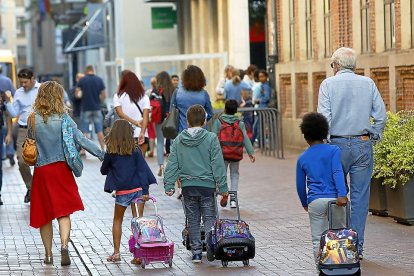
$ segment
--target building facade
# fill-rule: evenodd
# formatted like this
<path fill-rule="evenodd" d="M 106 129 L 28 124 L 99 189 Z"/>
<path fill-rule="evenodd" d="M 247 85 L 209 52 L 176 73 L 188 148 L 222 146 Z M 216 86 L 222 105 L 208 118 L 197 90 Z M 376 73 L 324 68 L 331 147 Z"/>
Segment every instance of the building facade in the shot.
<path fill-rule="evenodd" d="M 269 25 L 268 32 L 270 37 L 274 36 L 278 58 L 278 62 L 275 67 L 276 86 L 280 111 L 282 117 L 285 146 L 293 148 L 304 148 L 306 144 L 300 132 L 299 126 L 302 116 L 307 112 L 316 111 L 319 87 L 321 82 L 326 78 L 333 75 L 330 65 L 330 57 L 335 50 L 340 47 L 352 47 L 357 53 L 357 64 L 356 73 L 370 77 L 374 80 L 389 111 L 395 112 L 414 108 L 414 0 L 268 0 L 268 11 L 273 9 L 274 13 L 268 12 Z M 273 33 L 271 26 L 275 26 Z"/>

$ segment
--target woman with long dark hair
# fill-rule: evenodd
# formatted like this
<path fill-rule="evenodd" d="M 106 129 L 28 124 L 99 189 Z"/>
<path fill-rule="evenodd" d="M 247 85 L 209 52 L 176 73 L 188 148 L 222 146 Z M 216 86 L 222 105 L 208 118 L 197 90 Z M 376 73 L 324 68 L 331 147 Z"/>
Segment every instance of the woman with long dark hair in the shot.
<path fill-rule="evenodd" d="M 157 143 L 157 160 L 159 168 L 158 176 L 162 176 L 164 169 L 164 137 L 161 128 L 161 124 L 169 112 L 170 103 L 172 94 L 175 90 L 175 87 L 172 82 L 170 75 L 166 71 L 162 71 L 156 75 L 156 89 L 151 92 L 150 98 L 151 102 L 157 102 L 161 104 L 161 114 L 160 121 L 155 122 L 156 135 Z"/>

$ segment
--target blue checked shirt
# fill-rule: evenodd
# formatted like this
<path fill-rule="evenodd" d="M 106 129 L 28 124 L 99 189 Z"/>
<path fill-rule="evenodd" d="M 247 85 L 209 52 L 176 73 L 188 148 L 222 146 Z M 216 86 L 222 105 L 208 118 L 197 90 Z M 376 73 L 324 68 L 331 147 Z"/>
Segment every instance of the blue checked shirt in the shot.
<path fill-rule="evenodd" d="M 387 116 L 385 106 L 382 98 L 373 80 L 367 77 L 355 74 L 352 70 L 345 69 L 340 71 L 334 76 L 328 78 L 323 81 L 320 86 L 318 100 L 318 112 L 323 114 L 327 118 L 330 128 L 330 135 L 341 136 L 346 136 L 368 134 L 375 140 L 381 139 L 383 130 L 386 124 Z M 373 123 L 369 120 L 373 118 Z"/>

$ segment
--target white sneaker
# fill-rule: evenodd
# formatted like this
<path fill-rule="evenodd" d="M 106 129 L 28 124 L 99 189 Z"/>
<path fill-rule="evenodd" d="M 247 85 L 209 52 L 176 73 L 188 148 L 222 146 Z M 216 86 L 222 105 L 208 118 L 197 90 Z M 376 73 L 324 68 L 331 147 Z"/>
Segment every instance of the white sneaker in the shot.
<path fill-rule="evenodd" d="M 237 206 L 236 201 L 232 200 L 230 202 L 230 208 L 236 208 Z"/>

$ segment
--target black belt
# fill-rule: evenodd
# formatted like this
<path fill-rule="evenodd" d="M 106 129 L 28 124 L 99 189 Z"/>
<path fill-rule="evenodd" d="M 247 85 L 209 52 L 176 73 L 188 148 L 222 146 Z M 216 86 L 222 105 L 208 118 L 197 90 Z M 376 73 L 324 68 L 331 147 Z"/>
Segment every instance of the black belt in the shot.
<path fill-rule="evenodd" d="M 364 137 L 368 137 L 369 139 L 370 135 L 368 134 L 362 134 L 360 135 L 332 135 L 330 136 L 331 140 L 333 138 L 344 138 L 348 139 L 355 138 Z"/>
<path fill-rule="evenodd" d="M 27 129 L 29 127 L 26 125 L 27 126 L 19 125 L 19 128 L 22 128 Z"/>

